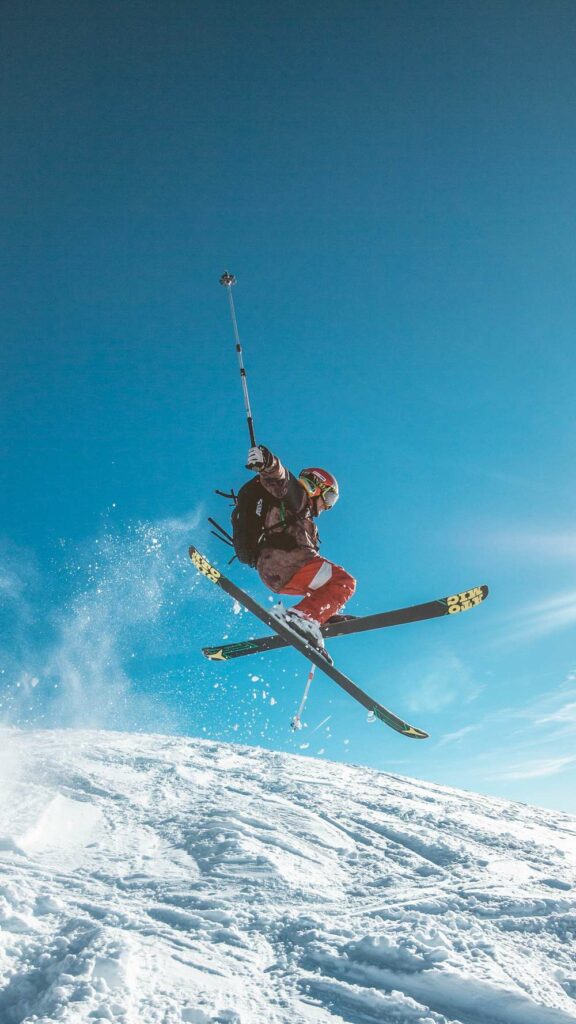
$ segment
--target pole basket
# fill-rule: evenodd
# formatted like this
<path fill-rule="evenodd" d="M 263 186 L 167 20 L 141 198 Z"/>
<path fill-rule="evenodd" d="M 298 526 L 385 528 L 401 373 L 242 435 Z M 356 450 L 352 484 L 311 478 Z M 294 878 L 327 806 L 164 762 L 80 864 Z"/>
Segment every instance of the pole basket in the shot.
<path fill-rule="evenodd" d="M 228 287 L 232 286 L 236 284 L 236 280 L 235 276 L 225 271 L 220 278 L 220 284 L 224 286 Z"/>

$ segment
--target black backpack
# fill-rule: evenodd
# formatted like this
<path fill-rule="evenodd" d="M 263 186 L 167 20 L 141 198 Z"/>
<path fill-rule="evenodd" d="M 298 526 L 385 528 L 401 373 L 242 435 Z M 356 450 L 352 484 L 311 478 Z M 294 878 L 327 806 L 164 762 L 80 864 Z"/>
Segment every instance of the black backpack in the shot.
<path fill-rule="evenodd" d="M 233 544 L 236 555 L 240 562 L 255 567 L 261 543 L 265 534 L 264 525 L 267 513 L 274 500 L 261 484 L 259 477 L 254 477 L 241 487 L 235 498 L 236 503 L 231 515 Z"/>
<path fill-rule="evenodd" d="M 234 502 L 234 507 L 231 515 L 232 535 L 211 517 L 207 520 L 215 529 L 211 531 L 219 540 L 233 548 L 235 553 L 231 561 L 237 558 L 243 563 L 252 567 L 256 566 L 259 554 L 264 547 L 291 551 L 298 547 L 297 541 L 287 530 L 300 516 L 286 513 L 285 503 L 275 498 L 262 485 L 259 477 L 254 477 L 244 484 L 237 494 L 233 490 L 227 493 L 217 489 L 215 493 Z M 267 529 L 265 523 L 269 509 L 275 505 L 280 511 L 280 522 Z"/>
<path fill-rule="evenodd" d="M 296 541 L 286 530 L 296 517 L 286 514 L 283 502 L 278 501 L 262 486 L 259 477 L 255 477 L 242 486 L 237 495 L 234 495 L 235 505 L 231 515 L 232 529 L 232 540 L 236 557 L 245 564 L 255 567 L 261 550 L 266 547 L 288 550 L 293 550 L 298 546 Z M 269 509 L 273 506 L 279 506 L 281 513 L 281 523 L 267 530 L 264 525 Z"/>

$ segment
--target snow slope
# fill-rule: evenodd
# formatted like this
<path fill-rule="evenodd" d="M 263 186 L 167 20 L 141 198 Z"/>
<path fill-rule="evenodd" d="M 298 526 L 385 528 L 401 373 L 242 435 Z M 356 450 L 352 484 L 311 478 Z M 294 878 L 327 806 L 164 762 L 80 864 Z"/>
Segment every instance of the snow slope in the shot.
<path fill-rule="evenodd" d="M 569 816 L 363 769 L 249 748 L 173 737 L 92 732 L 24 732 L 0 731 L 0 1024 L 47 1024 L 51 1021 L 134 1024 L 337 1024 L 569 1024 L 576 1021 L 576 820 Z"/>

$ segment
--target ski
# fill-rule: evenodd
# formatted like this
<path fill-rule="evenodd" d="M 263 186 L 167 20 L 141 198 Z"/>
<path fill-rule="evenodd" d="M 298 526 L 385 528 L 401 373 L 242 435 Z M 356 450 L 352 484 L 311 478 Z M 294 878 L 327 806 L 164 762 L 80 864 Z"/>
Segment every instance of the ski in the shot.
<path fill-rule="evenodd" d="M 294 648 L 383 723 L 399 733 L 410 738 L 423 739 L 429 737 L 426 732 L 407 723 L 370 696 L 334 666 L 329 664 L 313 645 L 307 643 L 276 618 L 249 595 L 225 576 L 204 557 L 194 546 L 190 546 L 189 555 L 195 568 L 211 582 L 217 585 L 231 597 L 241 604 L 281 637 L 286 645 Z"/>
<path fill-rule="evenodd" d="M 481 604 L 488 595 L 488 587 L 484 585 L 472 589 L 424 603 L 408 607 L 361 617 L 343 616 L 341 621 L 325 624 L 322 628 L 323 637 L 331 638 L 413 622 L 426 620 L 459 613 Z M 210 660 L 228 660 L 254 654 L 261 653 L 285 647 L 289 642 L 278 634 L 222 645 L 203 647 L 201 652 Z"/>

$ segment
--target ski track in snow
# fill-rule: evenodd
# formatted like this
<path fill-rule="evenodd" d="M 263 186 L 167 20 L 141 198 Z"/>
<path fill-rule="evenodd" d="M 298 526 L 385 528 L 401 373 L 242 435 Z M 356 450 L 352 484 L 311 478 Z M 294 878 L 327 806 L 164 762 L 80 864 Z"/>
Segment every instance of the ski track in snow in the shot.
<path fill-rule="evenodd" d="M 220 743 L 162 736 L 72 731 L 0 731 L 0 1024 L 106 1024 L 338 1024 L 569 1024 L 576 1021 L 576 818 L 365 769 Z"/>

